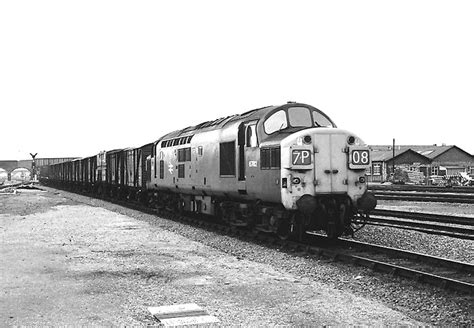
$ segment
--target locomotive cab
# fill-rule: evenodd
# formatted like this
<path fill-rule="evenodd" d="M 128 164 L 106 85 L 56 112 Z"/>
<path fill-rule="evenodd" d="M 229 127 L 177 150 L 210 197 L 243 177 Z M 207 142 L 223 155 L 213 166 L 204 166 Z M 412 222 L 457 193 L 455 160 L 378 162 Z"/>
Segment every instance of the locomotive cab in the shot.
<path fill-rule="evenodd" d="M 280 186 L 281 202 L 286 209 L 292 212 L 291 223 L 284 225 L 290 230 L 299 229 L 303 231 L 314 230 L 324 230 L 331 237 L 352 233 L 351 223 L 355 217 L 365 215 L 377 205 L 375 199 L 367 190 L 365 171 L 371 165 L 369 148 L 361 139 L 348 131 L 337 128 L 330 118 L 316 108 L 300 104 L 288 104 L 269 114 L 262 124 L 263 132 L 270 140 L 282 138 L 278 142 L 281 155 Z"/>

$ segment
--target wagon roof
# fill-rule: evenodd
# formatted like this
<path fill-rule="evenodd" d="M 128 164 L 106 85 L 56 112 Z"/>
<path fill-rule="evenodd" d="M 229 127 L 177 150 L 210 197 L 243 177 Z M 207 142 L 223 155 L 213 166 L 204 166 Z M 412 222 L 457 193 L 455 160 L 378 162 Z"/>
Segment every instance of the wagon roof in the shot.
<path fill-rule="evenodd" d="M 116 153 L 124 150 L 128 148 L 119 148 L 121 149 L 117 149 L 106 151 L 107 156 L 109 154 L 111 154 Z"/>

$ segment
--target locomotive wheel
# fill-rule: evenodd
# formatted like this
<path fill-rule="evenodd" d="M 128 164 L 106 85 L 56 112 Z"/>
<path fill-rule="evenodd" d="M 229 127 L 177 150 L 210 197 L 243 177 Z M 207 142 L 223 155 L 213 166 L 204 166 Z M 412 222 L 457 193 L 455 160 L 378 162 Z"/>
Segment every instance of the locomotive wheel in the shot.
<path fill-rule="evenodd" d="M 289 219 L 283 219 L 281 220 L 277 230 L 277 234 L 281 240 L 286 240 L 288 239 L 296 241 L 303 241 L 305 233 L 304 224 L 304 214 L 296 212 L 298 213 L 293 214 L 292 218 L 288 220 Z"/>
<path fill-rule="evenodd" d="M 185 207 L 184 200 L 180 199 L 179 198 L 176 204 L 176 211 L 178 214 L 183 215 L 185 212 Z"/>
<path fill-rule="evenodd" d="M 289 238 L 291 230 L 291 223 L 286 219 L 282 219 L 279 224 L 277 229 L 277 233 L 278 237 L 282 240 L 286 240 Z"/>
<path fill-rule="evenodd" d="M 304 240 L 305 236 L 305 232 L 306 230 L 304 224 L 305 219 L 304 214 L 298 212 L 295 216 L 292 234 L 292 239 L 300 242 Z"/>

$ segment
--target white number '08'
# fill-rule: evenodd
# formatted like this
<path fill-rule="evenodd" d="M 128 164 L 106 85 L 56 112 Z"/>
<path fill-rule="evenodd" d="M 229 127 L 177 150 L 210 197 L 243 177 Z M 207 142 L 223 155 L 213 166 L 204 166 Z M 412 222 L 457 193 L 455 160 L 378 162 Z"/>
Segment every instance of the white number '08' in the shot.
<path fill-rule="evenodd" d="M 369 153 L 366 151 L 354 151 L 352 154 L 352 160 L 353 164 L 362 164 L 364 165 L 369 163 Z"/>

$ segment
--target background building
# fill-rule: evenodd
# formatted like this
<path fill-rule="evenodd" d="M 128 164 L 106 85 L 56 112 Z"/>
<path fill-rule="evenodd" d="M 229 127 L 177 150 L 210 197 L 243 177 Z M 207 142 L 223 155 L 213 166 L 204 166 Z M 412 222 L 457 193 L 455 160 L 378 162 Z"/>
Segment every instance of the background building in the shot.
<path fill-rule="evenodd" d="M 37 175 L 40 173 L 42 167 L 48 165 L 59 163 L 72 160 L 77 158 L 71 157 L 65 158 L 36 158 L 34 169 L 33 166 L 33 160 L 0 160 L 0 184 L 2 184 L 6 181 L 12 181 L 10 180 L 21 181 L 30 181 L 33 177 L 34 174 Z"/>
<path fill-rule="evenodd" d="M 409 179 L 409 182 L 416 183 L 429 183 L 432 176 L 436 177 L 455 178 L 460 177 L 460 173 L 466 173 L 474 177 L 474 156 L 454 145 L 450 146 L 444 145 L 440 146 L 434 145 L 396 145 L 394 150 L 392 145 L 372 145 L 372 165 L 367 173 L 369 182 L 380 182 L 389 181 L 393 175 L 394 171 L 400 171 L 405 172 Z"/>

